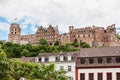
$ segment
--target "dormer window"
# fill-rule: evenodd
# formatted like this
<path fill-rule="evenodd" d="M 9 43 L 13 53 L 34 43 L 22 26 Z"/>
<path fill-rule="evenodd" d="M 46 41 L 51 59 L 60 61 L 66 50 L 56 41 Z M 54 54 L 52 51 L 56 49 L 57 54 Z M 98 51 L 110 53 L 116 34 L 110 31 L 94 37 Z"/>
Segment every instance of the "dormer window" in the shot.
<path fill-rule="evenodd" d="M 81 58 L 80 60 L 80 64 L 85 64 L 85 58 Z"/>
<path fill-rule="evenodd" d="M 89 64 L 93 64 L 94 63 L 94 59 L 92 58 L 89 59 Z"/>
<path fill-rule="evenodd" d="M 100 64 L 104 61 L 103 60 L 102 58 L 98 58 L 98 64 Z"/>
<path fill-rule="evenodd" d="M 106 58 L 107 63 L 111 63 L 112 62 L 112 58 L 111 57 L 107 57 L 109 58 Z"/>
<path fill-rule="evenodd" d="M 120 63 L 120 57 L 116 57 L 116 63 Z"/>

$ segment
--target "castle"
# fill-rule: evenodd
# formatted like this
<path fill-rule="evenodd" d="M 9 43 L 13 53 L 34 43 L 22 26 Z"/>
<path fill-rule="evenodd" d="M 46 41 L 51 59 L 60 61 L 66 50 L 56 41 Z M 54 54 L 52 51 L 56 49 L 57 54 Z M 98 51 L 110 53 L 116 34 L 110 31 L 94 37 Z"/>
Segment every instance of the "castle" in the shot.
<path fill-rule="evenodd" d="M 41 26 L 38 28 L 35 34 L 21 35 L 21 30 L 18 24 L 14 23 L 12 24 L 11 24 L 9 33 L 8 37 L 9 35 L 8 40 L 11 42 L 21 44 L 29 44 L 27 43 L 34 45 L 38 44 L 40 39 L 43 38 L 45 38 L 51 46 L 52 45 L 53 45 L 56 40 L 57 42 L 57 40 L 59 36 L 58 27 L 56 27 L 58 26 L 54 27 L 51 25 L 50 24 L 48 28 L 44 28 Z"/>
<path fill-rule="evenodd" d="M 70 43 L 74 41 L 74 39 L 77 39 L 78 41 L 78 43 L 84 42 L 88 43 L 91 47 L 100 46 L 118 46 L 120 45 L 120 41 L 117 39 L 116 35 L 116 31 L 115 24 L 113 24 L 107 27 L 106 29 L 102 27 L 92 26 L 91 28 L 91 26 L 83 28 L 74 28 L 74 26 L 69 26 L 69 32 L 65 34 L 59 34 L 58 26 L 54 27 L 51 25 L 48 26 L 48 28 L 43 28 L 43 26 L 40 26 L 37 30 L 35 34 L 21 35 L 21 30 L 18 24 L 14 23 L 12 23 L 9 29 L 8 41 L 9 40 L 11 42 L 21 44 L 29 44 L 27 43 L 34 45 L 38 44 L 40 39 L 43 38 L 45 38 L 51 46 L 52 44 L 53 46 L 56 41 L 59 41 L 61 45 L 63 45 L 67 43 Z"/>

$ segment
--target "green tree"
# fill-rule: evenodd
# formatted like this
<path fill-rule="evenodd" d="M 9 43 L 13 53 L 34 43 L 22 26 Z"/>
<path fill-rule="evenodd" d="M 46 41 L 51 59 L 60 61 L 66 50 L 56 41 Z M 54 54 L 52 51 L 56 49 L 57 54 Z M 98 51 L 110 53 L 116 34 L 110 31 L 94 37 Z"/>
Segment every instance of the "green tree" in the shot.
<path fill-rule="evenodd" d="M 80 42 L 80 47 L 85 48 L 90 48 L 90 45 L 88 43 L 84 42 L 82 42 L 81 44 Z"/>
<path fill-rule="evenodd" d="M 40 45 L 48 45 L 48 43 L 46 39 L 42 38 L 41 38 L 39 42 Z"/>
<path fill-rule="evenodd" d="M 30 52 L 26 49 L 23 49 L 21 53 L 21 56 L 26 56 L 24 57 L 30 56 Z"/>
<path fill-rule="evenodd" d="M 119 40 L 120 39 L 120 35 L 118 34 L 116 34 L 116 36 Z"/>
<path fill-rule="evenodd" d="M 3 46 L 3 42 L 1 41 L 0 40 L 0 45 Z"/>
<path fill-rule="evenodd" d="M 3 80 L 7 80 L 9 77 L 8 73 L 9 71 L 9 63 L 6 56 L 5 52 L 0 48 L 0 79 Z"/>
<path fill-rule="evenodd" d="M 46 65 L 42 64 L 41 66 L 37 67 L 35 71 L 34 72 L 36 73 L 32 74 L 39 80 L 67 80 L 67 77 L 65 76 L 66 72 L 64 71 L 60 71 L 62 70 L 56 71 L 55 69 L 55 65 L 54 64 Z"/>
<path fill-rule="evenodd" d="M 54 44 L 54 46 L 59 46 L 59 41 L 56 41 Z"/>
<path fill-rule="evenodd" d="M 14 45 L 10 42 L 6 42 L 4 45 L 4 47 L 12 47 Z"/>
<path fill-rule="evenodd" d="M 71 42 L 71 45 L 75 46 L 73 47 L 78 47 L 79 45 L 77 39 L 75 38 L 72 44 Z"/>
<path fill-rule="evenodd" d="M 33 64 L 29 62 L 22 62 L 18 60 L 13 60 L 15 61 L 11 60 L 10 64 L 10 68 L 9 75 L 15 80 L 20 80 L 21 77 L 28 78 L 29 80 L 29 76 L 30 77 L 33 70 Z"/>

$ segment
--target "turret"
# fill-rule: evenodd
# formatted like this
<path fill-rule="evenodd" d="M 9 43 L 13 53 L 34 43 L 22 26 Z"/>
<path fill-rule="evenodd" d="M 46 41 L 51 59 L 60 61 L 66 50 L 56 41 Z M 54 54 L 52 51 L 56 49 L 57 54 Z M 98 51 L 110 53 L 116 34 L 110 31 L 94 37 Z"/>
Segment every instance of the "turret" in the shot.
<path fill-rule="evenodd" d="M 69 31 L 70 31 L 74 29 L 74 26 L 69 26 Z"/>
<path fill-rule="evenodd" d="M 19 25 L 20 24 L 12 23 L 9 29 L 9 33 L 8 37 L 9 35 L 8 40 L 11 42 L 20 44 L 21 36 L 21 29 L 20 29 Z"/>

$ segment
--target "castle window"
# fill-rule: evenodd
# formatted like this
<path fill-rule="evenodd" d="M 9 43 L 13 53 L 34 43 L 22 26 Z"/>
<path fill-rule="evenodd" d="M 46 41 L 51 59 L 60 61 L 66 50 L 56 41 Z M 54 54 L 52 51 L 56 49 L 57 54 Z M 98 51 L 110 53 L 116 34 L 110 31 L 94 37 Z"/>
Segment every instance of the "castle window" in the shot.
<path fill-rule="evenodd" d="M 85 37 L 84 33 L 83 36 L 84 37 Z"/>
<path fill-rule="evenodd" d="M 109 58 L 106 58 L 107 63 L 111 63 L 112 62 L 112 58 L 111 57 L 107 57 Z"/>
<path fill-rule="evenodd" d="M 75 38 L 75 35 L 74 36 Z"/>
<path fill-rule="evenodd" d="M 80 37 L 80 35 L 77 36 Z"/>
<path fill-rule="evenodd" d="M 106 33 L 106 30 L 104 30 L 104 33 Z"/>
<path fill-rule="evenodd" d="M 16 32 L 15 33 L 16 35 Z"/>
<path fill-rule="evenodd" d="M 52 45 L 52 43 L 49 44 Z"/>
<path fill-rule="evenodd" d="M 92 58 L 89 59 L 89 64 L 93 64 L 94 63 L 94 59 Z"/>
<path fill-rule="evenodd" d="M 80 60 L 80 64 L 85 64 L 85 58 L 81 58 Z"/>
<path fill-rule="evenodd" d="M 90 34 L 87 36 L 90 37 Z"/>
<path fill-rule="evenodd" d="M 120 63 L 120 57 L 117 57 L 116 59 L 116 63 Z"/>
<path fill-rule="evenodd" d="M 102 58 L 98 58 L 98 64 L 100 64 L 104 61 L 103 60 Z"/>

